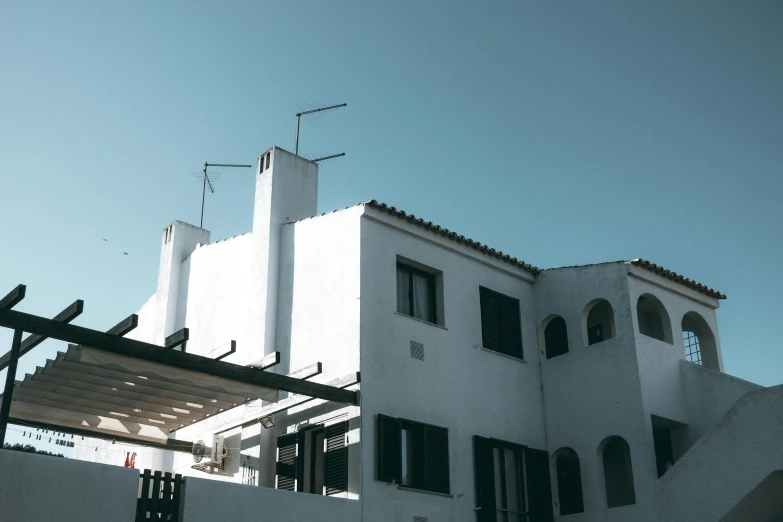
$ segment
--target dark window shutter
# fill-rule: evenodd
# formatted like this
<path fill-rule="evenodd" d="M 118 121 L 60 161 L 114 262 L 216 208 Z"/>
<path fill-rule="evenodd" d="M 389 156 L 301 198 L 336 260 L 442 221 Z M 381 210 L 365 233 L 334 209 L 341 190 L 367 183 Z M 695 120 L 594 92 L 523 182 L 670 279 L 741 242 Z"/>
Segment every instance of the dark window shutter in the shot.
<path fill-rule="evenodd" d="M 502 352 L 517 357 L 522 357 L 521 323 L 520 318 L 520 307 L 519 300 L 504 296 L 501 300 L 502 304 L 501 314 L 502 334 Z"/>
<path fill-rule="evenodd" d="M 477 517 L 478 522 L 496 522 L 496 513 L 493 452 L 489 439 L 477 436 L 474 436 L 474 457 Z"/>
<path fill-rule="evenodd" d="M 325 477 L 326 495 L 334 495 L 347 491 L 348 481 L 348 449 L 346 443 L 346 437 L 348 426 L 348 421 L 331 425 L 326 427 Z"/>
<path fill-rule="evenodd" d="M 295 490 L 297 475 L 297 457 L 298 435 L 296 432 L 278 437 L 277 441 L 278 457 L 276 465 L 277 483 L 277 489 L 281 489 L 293 491 Z"/>
<path fill-rule="evenodd" d="M 378 476 L 378 480 L 400 484 L 402 480 L 401 476 L 402 474 L 401 463 L 402 459 L 401 450 L 401 431 L 400 422 L 398 419 L 379 414 L 377 426 Z"/>
<path fill-rule="evenodd" d="M 425 460 L 424 489 L 431 491 L 442 493 L 449 493 L 449 465 L 448 442 L 448 431 L 443 428 L 428 426 L 424 427 Z"/>
<path fill-rule="evenodd" d="M 485 348 L 521 358 L 522 354 L 522 348 L 520 310 L 519 300 L 512 298 L 480 286 L 480 299 L 482 330 L 482 343 Z"/>
<path fill-rule="evenodd" d="M 480 286 L 480 299 L 482 332 L 482 341 L 483 347 L 491 350 L 500 351 L 502 341 L 500 332 L 501 312 L 501 306 L 498 294 Z"/>
<path fill-rule="evenodd" d="M 526 476 L 527 487 L 529 504 L 530 522 L 553 522 L 554 518 L 553 514 L 549 459 L 548 453 L 545 451 L 526 448 L 525 452 Z"/>

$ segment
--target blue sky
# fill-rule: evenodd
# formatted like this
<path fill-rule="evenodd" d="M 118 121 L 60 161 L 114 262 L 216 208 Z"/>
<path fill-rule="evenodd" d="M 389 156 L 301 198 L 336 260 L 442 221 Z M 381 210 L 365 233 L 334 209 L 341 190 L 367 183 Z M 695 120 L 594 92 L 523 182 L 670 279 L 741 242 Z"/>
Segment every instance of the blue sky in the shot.
<path fill-rule="evenodd" d="M 87 302 L 79 324 L 104 330 L 136 310 L 155 291 L 161 230 L 174 219 L 198 224 L 202 185 L 191 176 L 205 161 L 251 163 L 272 144 L 293 150 L 297 103 L 349 104 L 317 122 L 302 121 L 301 152 L 315 154 L 348 153 L 321 168 L 319 209 L 324 212 L 374 198 L 394 205 L 544 268 L 643 257 L 725 292 L 729 297 L 718 312 L 726 372 L 766 385 L 782 382 L 783 352 L 777 327 L 783 316 L 781 174 L 783 163 L 783 5 L 779 2 L 461 2 L 457 1 L 397 2 L 0 2 L 0 177 L 0 216 L 4 225 L 0 262 L 0 294 L 21 282 L 28 284 L 28 297 L 18 309 L 51 316 L 79 297 Z M 217 240 L 250 230 L 254 174 L 249 170 L 226 170 L 207 202 L 205 225 Z M 43 363 L 61 345 L 51 342 L 22 359 L 22 374 Z M 1 331 L 0 345 L 10 347 L 10 332 Z"/>

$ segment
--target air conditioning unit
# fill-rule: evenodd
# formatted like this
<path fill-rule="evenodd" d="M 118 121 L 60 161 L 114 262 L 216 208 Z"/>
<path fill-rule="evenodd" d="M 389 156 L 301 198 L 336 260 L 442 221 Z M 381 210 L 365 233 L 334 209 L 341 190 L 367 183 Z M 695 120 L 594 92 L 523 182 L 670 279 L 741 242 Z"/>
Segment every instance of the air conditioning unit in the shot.
<path fill-rule="evenodd" d="M 214 435 L 211 447 L 207 447 L 203 440 L 199 440 L 193 444 L 192 453 L 195 464 L 192 468 L 212 474 L 224 474 L 224 461 L 227 454 L 227 450 L 224 443 L 225 437 L 222 435 Z"/>

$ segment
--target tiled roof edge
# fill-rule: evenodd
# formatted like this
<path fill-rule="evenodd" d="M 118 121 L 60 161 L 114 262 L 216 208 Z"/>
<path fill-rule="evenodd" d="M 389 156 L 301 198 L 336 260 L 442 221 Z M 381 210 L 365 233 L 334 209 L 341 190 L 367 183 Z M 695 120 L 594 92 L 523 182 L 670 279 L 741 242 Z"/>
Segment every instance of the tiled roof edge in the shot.
<path fill-rule="evenodd" d="M 451 240 L 457 242 L 482 253 L 508 263 L 513 266 L 521 268 L 535 275 L 539 274 L 541 270 L 534 266 L 502 252 L 465 237 L 433 223 L 422 219 L 391 206 L 381 203 L 376 200 L 371 200 L 363 204 L 363 205 L 407 221 L 412 224 Z"/>
<path fill-rule="evenodd" d="M 693 280 L 666 269 L 656 264 L 644 259 L 632 259 L 629 263 L 654 273 L 674 282 L 681 284 L 696 291 L 717 299 L 727 299 L 726 295 Z"/>

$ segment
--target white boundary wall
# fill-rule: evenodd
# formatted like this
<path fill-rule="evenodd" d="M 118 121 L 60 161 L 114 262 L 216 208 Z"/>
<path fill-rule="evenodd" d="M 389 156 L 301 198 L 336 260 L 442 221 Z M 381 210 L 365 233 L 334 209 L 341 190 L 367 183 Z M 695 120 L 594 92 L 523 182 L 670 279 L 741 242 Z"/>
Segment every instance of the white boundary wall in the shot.
<path fill-rule="evenodd" d="M 139 486 L 139 470 L 8 450 L 0 450 L 0 520 L 25 522 L 42 521 L 73 522 L 134 522 Z"/>

